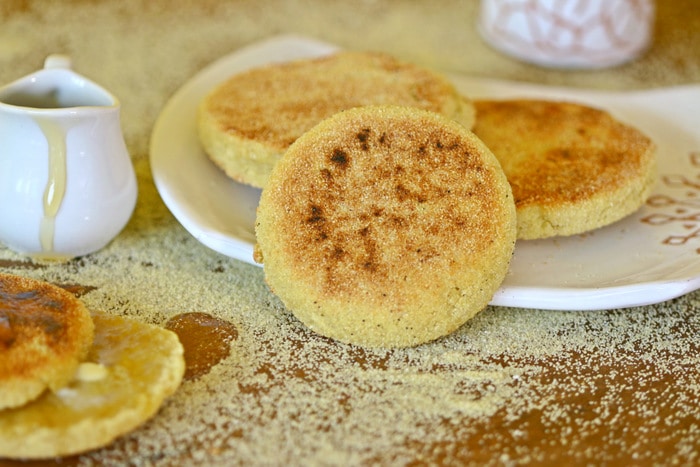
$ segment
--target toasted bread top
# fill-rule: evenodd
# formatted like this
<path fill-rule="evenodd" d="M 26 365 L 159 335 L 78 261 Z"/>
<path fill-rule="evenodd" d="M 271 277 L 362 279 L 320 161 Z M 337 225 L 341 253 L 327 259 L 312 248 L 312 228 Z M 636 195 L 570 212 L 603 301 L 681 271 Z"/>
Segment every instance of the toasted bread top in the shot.
<path fill-rule="evenodd" d="M 489 147 L 499 160 L 512 187 L 519 218 L 519 238 L 531 238 L 578 233 L 595 228 L 618 219 L 639 207 L 646 197 L 655 176 L 655 144 L 639 130 L 618 121 L 605 111 L 574 103 L 524 99 L 520 100 L 483 100 L 475 102 L 477 120 L 473 130 Z M 595 214 L 607 210 L 604 217 Z M 557 220 L 558 210 L 562 218 Z M 527 216 L 529 225 L 524 225 Z"/>
<path fill-rule="evenodd" d="M 157 326 L 122 317 L 97 312 L 93 316 L 95 327 L 94 342 L 75 376 L 66 387 L 55 392 L 48 391 L 25 405 L 0 412 L 0 457 L 31 459 L 43 459 L 77 454 L 106 445 L 119 436 L 131 431 L 155 414 L 165 399 L 178 388 L 182 380 L 185 365 L 182 345 L 174 333 Z"/>
<path fill-rule="evenodd" d="M 18 276 L 0 273 L 0 408 L 20 405 L 36 397 L 48 387 L 55 389 L 71 379 L 79 362 L 86 354 L 93 339 L 93 324 L 88 311 L 76 297 L 63 289 L 45 282 Z"/>
<path fill-rule="evenodd" d="M 216 125 L 219 131 L 233 135 L 243 140 L 255 141 L 275 151 L 283 151 L 307 130 L 323 119 L 341 110 L 371 104 L 389 104 L 413 106 L 451 116 L 460 113 L 463 105 L 469 106 L 471 102 L 464 102 L 450 82 L 436 73 L 381 53 L 344 51 L 319 58 L 302 59 L 290 62 L 273 64 L 236 74 L 220 85 L 206 97 L 200 111 L 208 115 L 208 119 Z"/>
<path fill-rule="evenodd" d="M 428 341 L 450 332 L 486 305 L 504 277 L 513 247 L 515 231 L 515 212 L 508 184 L 494 156 L 469 130 L 434 113 L 405 107 L 373 106 L 341 112 L 319 124 L 292 145 L 273 172 L 268 186 L 263 191 L 257 218 L 258 258 L 263 260 L 268 284 L 298 317 L 320 333 L 346 341 L 373 346 L 403 346 Z"/>

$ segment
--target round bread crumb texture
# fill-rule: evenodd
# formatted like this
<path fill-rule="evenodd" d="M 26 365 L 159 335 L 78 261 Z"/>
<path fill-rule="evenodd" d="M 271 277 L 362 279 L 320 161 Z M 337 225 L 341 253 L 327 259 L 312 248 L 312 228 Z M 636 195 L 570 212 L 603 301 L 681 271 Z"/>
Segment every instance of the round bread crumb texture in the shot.
<path fill-rule="evenodd" d="M 505 277 L 514 248 L 516 233 L 516 214 L 511 189 L 496 158 L 480 140 L 461 125 L 435 113 L 414 108 L 390 106 L 367 106 L 338 113 L 318 124 L 292 144 L 271 174 L 268 186 L 262 192 L 256 220 L 256 259 L 264 263 L 265 278 L 271 289 L 300 321 L 316 332 L 339 341 L 370 347 L 403 347 L 421 344 L 451 333 L 486 306 Z"/>

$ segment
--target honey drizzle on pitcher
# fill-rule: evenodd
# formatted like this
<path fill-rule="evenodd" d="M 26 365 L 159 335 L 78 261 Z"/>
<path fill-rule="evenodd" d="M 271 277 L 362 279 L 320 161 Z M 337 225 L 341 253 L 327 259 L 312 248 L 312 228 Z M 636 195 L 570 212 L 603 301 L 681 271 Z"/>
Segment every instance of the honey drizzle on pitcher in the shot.
<path fill-rule="evenodd" d="M 67 159 L 66 130 L 59 124 L 48 119 L 36 118 L 34 120 L 42 131 L 47 141 L 48 147 L 48 175 L 47 182 L 42 199 L 43 205 L 43 217 L 40 223 L 40 242 L 43 253 L 41 259 L 62 259 L 61 255 L 54 254 L 55 226 L 56 217 L 62 204 L 66 189 L 67 173 Z"/>
<path fill-rule="evenodd" d="M 0 159 L 10 161 L 0 172 L 0 185 L 9 187 L 0 198 L 0 209 L 4 217 L 0 225 L 0 241 L 19 253 L 40 261 L 65 261 L 92 253 L 106 246 L 125 227 L 135 208 L 138 188 L 133 165 L 121 131 L 119 101 L 105 89 L 71 70 L 70 57 L 54 54 L 47 57 L 43 69 L 0 88 Z"/>

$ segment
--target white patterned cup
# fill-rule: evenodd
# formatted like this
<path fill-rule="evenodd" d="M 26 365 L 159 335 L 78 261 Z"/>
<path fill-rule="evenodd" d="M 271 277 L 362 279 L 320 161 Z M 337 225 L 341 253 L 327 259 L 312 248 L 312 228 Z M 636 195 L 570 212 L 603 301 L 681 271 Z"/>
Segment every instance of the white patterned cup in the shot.
<path fill-rule="evenodd" d="M 639 56 L 652 41 L 655 6 L 653 0 L 482 0 L 479 22 L 479 31 L 488 44 L 500 51 L 521 60 L 543 66 L 562 68 L 602 68 L 622 64 Z"/>

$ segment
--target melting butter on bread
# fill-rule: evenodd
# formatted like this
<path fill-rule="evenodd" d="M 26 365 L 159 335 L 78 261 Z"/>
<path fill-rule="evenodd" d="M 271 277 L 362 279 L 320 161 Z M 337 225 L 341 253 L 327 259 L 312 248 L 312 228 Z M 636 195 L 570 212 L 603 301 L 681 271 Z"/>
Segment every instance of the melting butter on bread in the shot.
<path fill-rule="evenodd" d="M 93 340 L 94 327 L 88 310 L 75 296 L 59 287 L 41 281 L 9 274 L 0 273 L 0 409 L 20 406 L 36 398 L 47 389 L 55 390 L 65 385 L 73 376 L 80 361 L 84 359 Z"/>
<path fill-rule="evenodd" d="M 0 324 L 3 328 L 0 337 L 0 392 L 6 401 L 8 393 L 25 391 L 32 396 L 4 407 L 0 412 L 0 458 L 39 459 L 76 454 L 103 446 L 140 425 L 154 415 L 165 399 L 175 391 L 182 380 L 185 366 L 182 345 L 174 333 L 159 327 L 126 318 L 99 313 L 89 314 L 78 299 L 60 287 L 40 281 L 0 273 Z M 36 380 L 47 382 L 46 374 L 52 375 L 51 383 L 37 389 Z"/>

